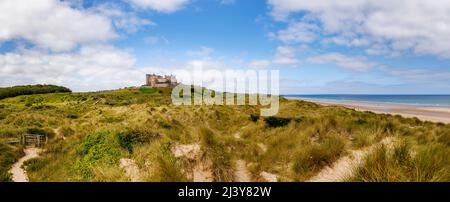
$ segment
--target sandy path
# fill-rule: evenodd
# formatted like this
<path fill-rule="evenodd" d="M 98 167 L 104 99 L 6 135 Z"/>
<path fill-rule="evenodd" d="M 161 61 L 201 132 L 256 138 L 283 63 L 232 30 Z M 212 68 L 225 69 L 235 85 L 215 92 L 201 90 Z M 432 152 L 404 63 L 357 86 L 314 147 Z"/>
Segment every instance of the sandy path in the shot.
<path fill-rule="evenodd" d="M 130 178 L 132 182 L 140 182 L 141 180 L 140 170 L 134 160 L 125 158 L 121 158 L 123 159 L 120 159 L 120 167 L 125 170 L 126 175 Z"/>
<path fill-rule="evenodd" d="M 265 182 L 277 182 L 278 180 L 278 176 L 275 174 L 274 174 L 267 172 L 264 171 L 260 173 L 260 175 Z"/>
<path fill-rule="evenodd" d="M 243 160 L 237 160 L 236 163 L 236 167 L 234 175 L 234 180 L 237 182 L 251 182 L 250 174 L 249 173 L 247 169 L 246 162 Z"/>
<path fill-rule="evenodd" d="M 332 167 L 327 167 L 319 172 L 319 174 L 318 174 L 309 180 L 307 181 L 312 182 L 338 182 L 342 181 L 347 177 L 352 175 L 353 171 L 357 166 L 361 164 L 365 155 L 370 151 L 366 150 L 360 150 L 358 151 L 352 151 L 350 155 L 341 158 L 332 165 Z"/>
<path fill-rule="evenodd" d="M 173 153 L 176 158 L 185 157 L 189 159 L 194 159 L 199 155 L 200 151 L 200 145 L 198 144 L 189 144 L 181 145 L 183 144 L 178 144 L 171 148 L 172 153 Z"/>
<path fill-rule="evenodd" d="M 12 173 L 12 178 L 13 182 L 28 182 L 29 180 L 25 170 L 23 169 L 22 168 L 23 163 L 26 161 L 39 156 L 39 153 L 41 150 L 42 149 L 31 147 L 28 148 L 24 149 L 25 154 L 26 155 L 21 158 L 14 164 L 13 165 L 10 171 L 11 175 Z"/>
<path fill-rule="evenodd" d="M 213 182 L 214 180 L 213 174 L 210 168 L 212 163 L 213 162 L 208 161 L 204 163 L 197 163 L 193 169 L 193 181 L 196 182 Z"/>
<path fill-rule="evenodd" d="M 199 144 L 193 143 L 195 144 L 180 144 L 174 145 L 171 149 L 172 152 L 176 158 L 185 158 L 191 160 L 192 160 L 196 163 L 192 169 L 192 180 L 195 182 L 212 182 L 214 179 L 213 174 L 210 168 L 212 167 L 212 162 L 206 160 L 203 162 L 200 160 L 201 156 L 201 148 Z"/>
<path fill-rule="evenodd" d="M 379 143 L 363 149 L 351 151 L 350 155 L 342 157 L 335 162 L 331 166 L 328 166 L 323 169 L 315 176 L 308 180 L 310 182 L 341 182 L 346 178 L 351 176 L 356 168 L 362 164 L 365 156 L 371 152 L 380 144 L 390 147 L 393 142 L 392 138 L 386 138 Z"/>

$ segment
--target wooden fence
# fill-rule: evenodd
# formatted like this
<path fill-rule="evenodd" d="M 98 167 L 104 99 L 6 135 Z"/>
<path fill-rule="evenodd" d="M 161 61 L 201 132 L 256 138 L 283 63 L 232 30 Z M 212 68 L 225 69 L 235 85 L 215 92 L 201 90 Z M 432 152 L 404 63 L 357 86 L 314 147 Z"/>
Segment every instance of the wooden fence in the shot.
<path fill-rule="evenodd" d="M 45 145 L 48 141 L 48 137 L 45 135 L 27 134 L 23 134 L 15 138 L 7 138 L 5 141 L 6 143 L 11 144 L 19 144 L 28 146 L 33 145 L 37 147 L 39 147 Z"/>

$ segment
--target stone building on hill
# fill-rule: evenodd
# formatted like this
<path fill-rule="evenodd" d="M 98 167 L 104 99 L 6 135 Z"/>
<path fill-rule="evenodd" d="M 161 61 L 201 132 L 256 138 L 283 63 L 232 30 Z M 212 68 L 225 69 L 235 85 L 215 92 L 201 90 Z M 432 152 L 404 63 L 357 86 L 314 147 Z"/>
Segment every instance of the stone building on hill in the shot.
<path fill-rule="evenodd" d="M 153 74 L 147 74 L 146 77 L 146 86 L 147 86 L 155 88 L 174 87 L 179 84 L 178 83 L 176 79 L 175 76 L 171 75 L 164 75 L 164 76 Z"/>

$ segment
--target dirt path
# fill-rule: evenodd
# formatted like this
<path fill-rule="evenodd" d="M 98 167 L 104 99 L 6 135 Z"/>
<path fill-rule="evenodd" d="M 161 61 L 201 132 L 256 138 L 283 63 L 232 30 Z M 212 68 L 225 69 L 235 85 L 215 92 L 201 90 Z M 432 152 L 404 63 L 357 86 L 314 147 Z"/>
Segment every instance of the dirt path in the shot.
<path fill-rule="evenodd" d="M 193 181 L 196 182 L 213 182 L 214 179 L 213 174 L 210 168 L 212 163 L 213 162 L 208 161 L 203 163 L 201 162 L 197 163 L 193 169 Z"/>
<path fill-rule="evenodd" d="M 260 175 L 265 182 L 277 182 L 278 180 L 278 176 L 274 174 L 263 171 L 263 172 L 260 173 Z"/>
<path fill-rule="evenodd" d="M 317 175 L 308 180 L 310 182 L 341 182 L 346 178 L 352 175 L 354 171 L 358 166 L 362 164 L 365 156 L 370 153 L 374 150 L 376 146 L 382 144 L 389 147 L 393 144 L 393 138 L 386 138 L 379 143 L 363 149 L 351 151 L 350 155 L 342 157 L 335 162 L 333 164 L 331 167 L 328 166 L 320 171 Z"/>
<path fill-rule="evenodd" d="M 25 154 L 26 155 L 21 158 L 14 164 L 13 165 L 10 171 L 11 175 L 12 173 L 12 178 L 13 182 L 28 182 L 29 180 L 25 170 L 23 169 L 22 168 L 23 163 L 26 161 L 39 156 L 39 153 L 41 150 L 42 149 L 31 147 L 28 148 L 24 149 Z"/>
<path fill-rule="evenodd" d="M 139 169 L 134 160 L 125 158 L 121 158 L 123 159 L 120 159 L 120 167 L 125 170 L 126 175 L 130 178 L 132 182 L 140 182 L 141 180 L 140 170 Z"/>
<path fill-rule="evenodd" d="M 195 182 L 212 182 L 214 179 L 213 174 L 211 170 L 212 162 L 211 162 L 207 160 L 203 161 L 200 160 L 201 156 L 201 148 L 199 144 L 193 143 L 195 144 L 180 144 L 174 145 L 171 149 L 172 152 L 176 158 L 185 158 L 194 161 L 194 165 L 192 169 L 192 180 Z"/>
<path fill-rule="evenodd" d="M 198 144 L 187 144 L 183 145 L 179 144 L 180 145 L 176 145 L 170 149 L 176 158 L 183 157 L 185 157 L 189 159 L 195 159 L 198 155 L 200 152 L 200 145 Z"/>
<path fill-rule="evenodd" d="M 246 162 L 243 160 L 237 160 L 236 162 L 236 166 L 234 176 L 234 180 L 237 182 L 251 182 L 251 180 L 249 172 L 248 173 Z"/>

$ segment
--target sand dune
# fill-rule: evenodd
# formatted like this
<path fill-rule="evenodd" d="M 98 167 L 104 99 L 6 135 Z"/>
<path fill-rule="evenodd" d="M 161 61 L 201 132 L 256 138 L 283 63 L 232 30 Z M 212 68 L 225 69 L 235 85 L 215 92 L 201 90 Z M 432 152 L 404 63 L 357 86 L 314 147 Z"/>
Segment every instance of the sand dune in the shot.
<path fill-rule="evenodd" d="M 324 105 L 332 105 L 343 106 L 349 108 L 355 109 L 361 111 L 371 111 L 375 113 L 384 113 L 404 116 L 405 117 L 416 117 L 421 120 L 446 123 L 450 123 L 450 108 L 442 107 L 428 107 L 418 106 L 403 104 L 394 104 L 388 103 L 370 102 L 348 101 L 317 100 L 313 99 L 288 98 L 296 100 L 295 99 L 308 101 L 313 102 Z"/>

